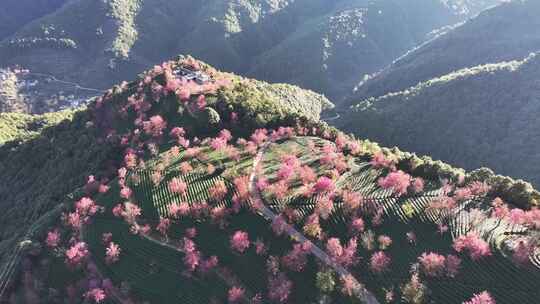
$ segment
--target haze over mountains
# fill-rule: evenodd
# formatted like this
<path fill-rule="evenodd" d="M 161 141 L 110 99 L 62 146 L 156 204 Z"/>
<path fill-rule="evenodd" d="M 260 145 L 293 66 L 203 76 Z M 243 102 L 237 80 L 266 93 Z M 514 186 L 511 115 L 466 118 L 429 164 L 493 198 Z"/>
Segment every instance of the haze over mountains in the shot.
<path fill-rule="evenodd" d="M 364 135 L 376 141 L 439 158 L 469 169 L 485 166 L 499 172 L 528 180 L 538 185 L 540 181 L 537 166 L 532 165 L 540 162 L 540 139 L 538 114 L 540 110 L 540 75 L 538 55 L 528 55 L 540 51 L 540 20 L 535 12 L 540 12 L 540 3 L 536 1 L 518 1 L 505 4 L 485 12 L 478 17 L 415 50 L 361 86 L 349 102 L 356 105 L 354 112 L 344 116 L 337 124 L 349 131 Z"/>
<path fill-rule="evenodd" d="M 67 2 L 61 7 L 61 1 L 53 1 L 46 6 L 49 10 L 38 10 L 15 25 L 10 25 L 0 37 L 0 67 L 19 65 L 32 71 L 50 74 L 60 79 L 72 81 L 91 88 L 104 89 L 178 53 L 191 54 L 220 68 L 264 80 L 296 84 L 325 94 L 337 102 L 344 96 L 366 75 L 376 72 L 410 49 L 427 39 L 427 34 L 436 29 L 457 23 L 500 1 L 463 1 L 417 0 L 404 2 L 395 0 L 368 1 L 364 0 L 342 0 L 338 1 L 312 0 L 281 1 L 213 0 L 198 1 L 188 0 L 163 1 L 155 0 L 113 0 L 105 1 L 80 0 Z M 11 1 L 6 4 L 9 11 L 20 12 L 29 11 L 26 2 Z"/>

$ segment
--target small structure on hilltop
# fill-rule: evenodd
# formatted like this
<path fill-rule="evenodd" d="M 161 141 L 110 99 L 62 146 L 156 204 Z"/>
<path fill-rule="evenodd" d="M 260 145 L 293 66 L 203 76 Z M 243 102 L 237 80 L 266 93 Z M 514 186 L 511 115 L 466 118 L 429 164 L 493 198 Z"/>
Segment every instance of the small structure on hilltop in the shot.
<path fill-rule="evenodd" d="M 187 80 L 192 80 L 196 82 L 201 85 L 210 82 L 212 79 L 209 75 L 201 71 L 194 71 L 184 67 L 180 67 L 179 69 L 174 71 L 175 73 L 176 74 Z"/>

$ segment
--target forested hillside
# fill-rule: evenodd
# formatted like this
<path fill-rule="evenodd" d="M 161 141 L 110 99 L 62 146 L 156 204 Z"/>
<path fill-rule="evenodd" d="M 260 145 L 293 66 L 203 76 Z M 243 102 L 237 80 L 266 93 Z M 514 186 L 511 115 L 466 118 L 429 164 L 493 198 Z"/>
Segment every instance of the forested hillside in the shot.
<path fill-rule="evenodd" d="M 482 13 L 476 18 L 471 19 L 462 25 L 439 36 L 415 49 L 402 57 L 384 70 L 376 74 L 357 87 L 357 91 L 347 98 L 346 106 L 354 103 L 362 99 L 372 97 L 378 97 L 389 93 L 401 91 L 425 81 L 445 75 L 464 68 L 471 68 L 479 65 L 504 61 L 520 60 L 531 53 L 540 51 L 540 32 L 536 29 L 540 28 L 540 20 L 537 15 L 540 10 L 540 2 L 531 0 L 508 2 Z"/>
<path fill-rule="evenodd" d="M 271 85 L 221 72 L 192 58 L 182 57 L 151 68 L 132 82 L 119 84 L 68 120 L 43 130 L 39 136 L 25 142 L 10 142 L 1 147 L 0 198 L 3 207 L 1 243 L 0 301 L 38 303 L 43 299 L 48 303 L 161 303 L 209 304 L 218 303 L 254 303 L 299 304 L 323 302 L 346 304 L 395 302 L 453 304 L 534 302 L 539 296 L 540 268 L 539 243 L 540 193 L 524 182 L 497 175 L 487 169 L 468 172 L 434 160 L 351 137 L 318 120 L 319 111 L 330 104 L 324 97 L 292 86 Z"/>
<path fill-rule="evenodd" d="M 409 49 L 426 40 L 427 34 L 438 28 L 456 23 L 500 1 L 461 1 L 421 0 L 408 1 L 407 6 L 396 0 L 383 0 L 377 1 L 353 0 L 325 1 L 321 0 L 271 1 L 173 0 L 114 0 L 100 1 L 81 0 L 70 2 L 47 15 L 19 28 L 16 33 L 0 41 L 0 67 L 18 65 L 36 72 L 50 74 L 60 79 L 75 82 L 90 88 L 103 89 L 143 71 L 154 63 L 181 53 L 194 55 L 220 68 L 264 80 L 296 84 L 325 94 L 336 101 L 348 94 L 362 76 L 376 72 Z"/>
<path fill-rule="evenodd" d="M 59 9 L 68 0 L 2 0 L 2 8 L 0 11 L 0 20 L 2 20 L 2 24 L 0 26 L 0 41 L 13 34 L 27 24 Z"/>
<path fill-rule="evenodd" d="M 401 91 L 367 99 L 354 106 L 351 112 L 343 116 L 340 123 L 345 130 L 362 135 L 387 145 L 396 145 L 404 149 L 430 155 L 468 169 L 473 169 L 483 166 L 491 168 L 503 174 L 525 179 L 540 185 L 540 178 L 536 164 L 540 162 L 540 122 L 537 117 L 540 110 L 540 57 L 535 54 L 521 60 L 484 65 L 460 70 L 419 84 Z"/>

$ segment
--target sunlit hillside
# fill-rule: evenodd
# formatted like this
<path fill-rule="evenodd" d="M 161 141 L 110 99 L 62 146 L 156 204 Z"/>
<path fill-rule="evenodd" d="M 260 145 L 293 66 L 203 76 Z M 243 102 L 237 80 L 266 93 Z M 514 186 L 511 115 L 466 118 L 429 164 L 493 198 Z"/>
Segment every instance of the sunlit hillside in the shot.
<path fill-rule="evenodd" d="M 40 189 L 40 206 L 26 190 L 26 201 L 20 201 L 15 187 L 1 189 L 8 216 L 0 219 L 11 232 L 2 234 L 1 295 L 10 302 L 85 303 L 474 303 L 533 303 L 538 297 L 540 269 L 538 241 L 540 193 L 527 184 L 483 170 L 466 172 L 430 158 L 386 148 L 369 141 L 353 138 L 318 120 L 319 112 L 331 104 L 322 96 L 290 86 L 274 86 L 220 72 L 187 56 L 147 70 L 135 81 L 118 85 L 74 116 L 73 121 L 43 130 L 42 135 L 1 152 L 11 158 L 1 177 L 22 183 L 33 180 L 32 191 Z M 36 179 L 16 171 L 31 151 L 48 151 L 40 146 L 56 140 L 63 150 L 32 171 Z M 62 171 L 63 162 L 91 155 L 95 158 L 78 160 L 79 168 L 70 170 L 73 180 L 47 184 L 50 173 Z M 68 132 L 86 141 L 71 146 L 64 135 Z M 310 103 L 313 107 L 297 106 L 298 97 Z M 31 211 L 24 228 L 20 224 L 27 210 Z M 75 183 L 87 174 L 86 183 Z M 44 198 L 54 192 L 56 197 Z"/>

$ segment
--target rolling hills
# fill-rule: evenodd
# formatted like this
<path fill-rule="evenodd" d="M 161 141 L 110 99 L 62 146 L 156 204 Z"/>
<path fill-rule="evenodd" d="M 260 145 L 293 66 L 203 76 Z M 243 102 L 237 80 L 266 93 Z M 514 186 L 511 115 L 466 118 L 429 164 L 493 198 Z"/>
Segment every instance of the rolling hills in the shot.
<path fill-rule="evenodd" d="M 423 42 L 431 31 L 463 20 L 498 2 L 477 0 L 467 1 L 413 0 L 404 5 L 396 0 L 369 1 L 363 0 L 318 1 L 304 0 L 289 1 L 207 0 L 203 1 L 183 0 L 166 1 L 160 0 L 116 0 L 100 1 L 80 0 L 68 2 L 46 15 L 18 28 L 14 34 L 0 40 L 0 68 L 18 65 L 37 73 L 44 73 L 91 88 L 104 89 L 179 53 L 194 55 L 219 68 L 267 81 L 292 83 L 322 93 L 337 101 L 350 92 L 360 77 L 377 71 L 409 49 Z M 9 2 L 16 9 L 24 11 L 25 5 Z"/>
<path fill-rule="evenodd" d="M 0 20 L 2 20 L 2 24 L 0 27 L 0 40 L 10 36 L 27 24 L 46 15 L 51 13 L 60 8 L 63 4 L 67 2 L 66 0 L 5 0 L 2 4 L 2 9 L 0 12 Z"/>
<path fill-rule="evenodd" d="M 339 303 L 382 303 L 387 300 L 414 303 L 463 303 L 474 296 L 495 299 L 497 303 L 530 302 L 537 300 L 540 267 L 537 245 L 540 194 L 528 184 L 482 170 L 466 172 L 430 158 L 381 147 L 371 141 L 354 139 L 318 120 L 319 110 L 327 104 L 322 96 L 292 87 L 266 84 L 224 73 L 191 58 L 181 57 L 144 72 L 136 81 L 117 85 L 69 120 L 42 131 L 42 135 L 22 143 L 6 143 L 0 151 L 9 157 L 1 177 L 11 185 L 0 192 L 6 215 L 2 219 L 2 270 L 0 274 L 0 296 L 15 302 L 42 298 L 53 304 L 66 300 L 96 303 L 311 303 L 330 300 Z M 185 79 L 185 69 L 210 75 L 209 81 L 197 82 Z M 67 165 L 80 166 L 53 180 Z M 23 161 L 34 171 L 17 170 Z M 29 216 L 24 226 L 20 224 L 26 210 Z M 313 110 L 295 103 L 313 103 Z M 28 159 L 29 152 L 44 159 Z"/>
<path fill-rule="evenodd" d="M 403 91 L 365 100 L 357 105 L 352 113 L 343 117 L 343 128 L 388 145 L 397 145 L 403 148 L 432 156 L 466 168 L 489 167 L 501 173 L 528 180 L 538 185 L 540 181 L 534 163 L 540 161 L 538 151 L 539 139 L 537 114 L 540 106 L 540 87 L 537 79 L 540 75 L 540 62 L 537 55 L 532 55 L 522 60 L 484 65 L 457 71 L 419 84 Z"/>
<path fill-rule="evenodd" d="M 525 179 L 538 185 L 540 181 L 536 169 L 529 164 L 538 162 L 538 129 L 536 116 L 540 96 L 537 80 L 539 76 L 537 52 L 540 48 L 540 37 L 535 29 L 539 26 L 535 13 L 540 7 L 537 1 L 513 1 L 486 11 L 475 18 L 414 50 L 362 85 L 351 99 L 354 111 L 349 111 L 342 107 L 344 114 L 335 124 L 349 131 L 391 146 L 396 145 L 407 150 L 429 155 L 467 169 L 488 167 L 507 175 Z"/>
<path fill-rule="evenodd" d="M 390 93 L 402 91 L 423 82 L 446 75 L 452 72 L 485 64 L 522 59 L 532 53 L 540 50 L 540 33 L 536 30 L 540 25 L 536 12 L 540 11 L 540 4 L 536 1 L 525 0 L 508 2 L 483 12 L 478 16 L 451 30 L 447 31 L 404 55 L 384 70 L 371 76 L 369 80 L 361 82 L 355 93 L 347 98 L 349 104 L 371 97 L 377 97 Z"/>

